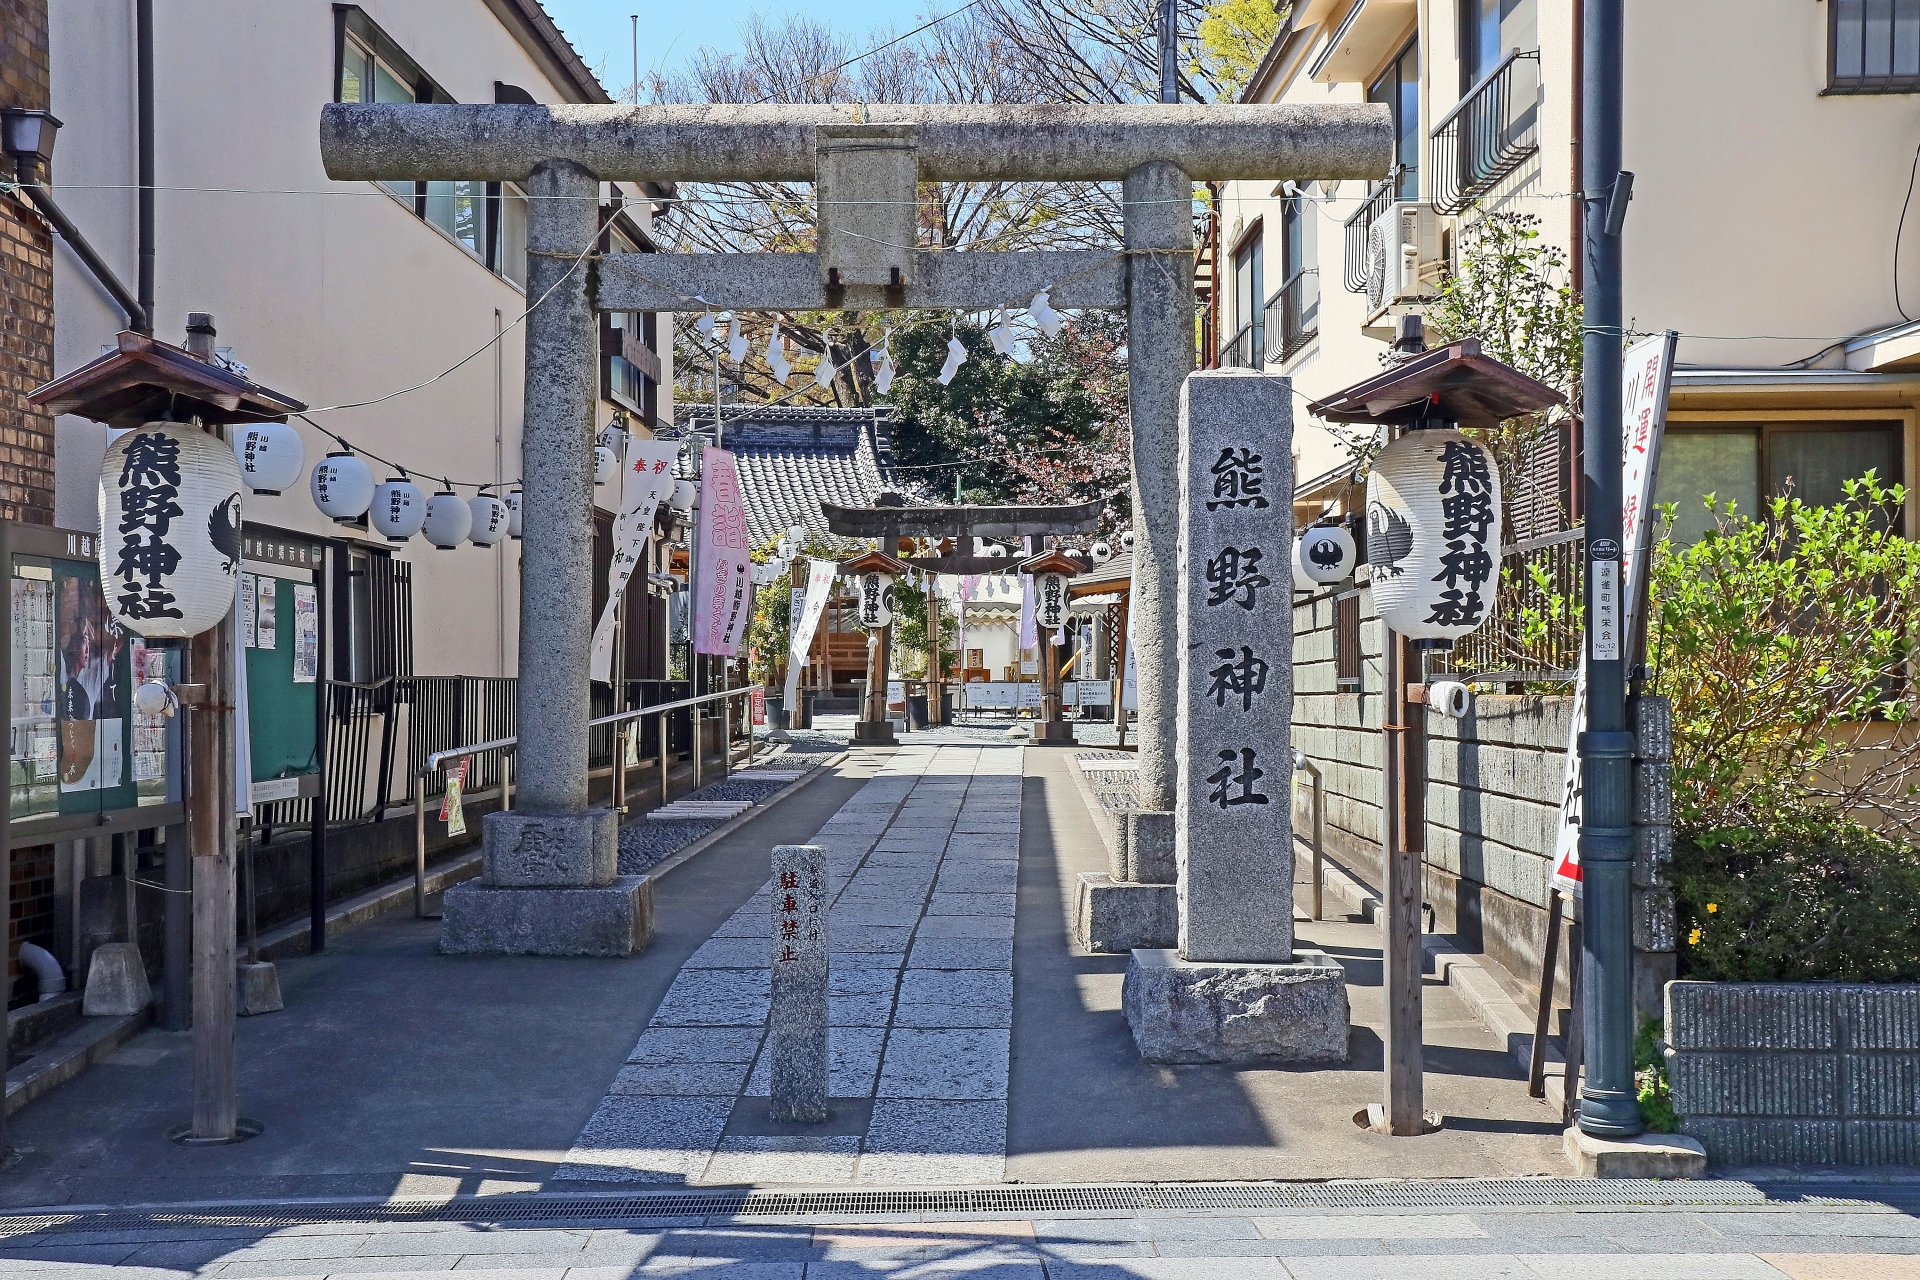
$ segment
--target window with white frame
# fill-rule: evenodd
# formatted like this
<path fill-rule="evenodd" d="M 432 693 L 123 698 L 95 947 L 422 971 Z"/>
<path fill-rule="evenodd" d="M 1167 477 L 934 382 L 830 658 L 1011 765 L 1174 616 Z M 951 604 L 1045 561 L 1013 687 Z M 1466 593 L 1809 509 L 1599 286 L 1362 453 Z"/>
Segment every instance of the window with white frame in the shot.
<path fill-rule="evenodd" d="M 439 180 L 422 182 L 386 181 L 379 184 L 424 221 L 438 228 L 447 238 L 511 283 L 524 287 L 526 210 L 525 194 L 510 184 L 463 180 Z M 339 74 L 335 101 L 346 103 L 452 102 L 449 96 L 356 6 L 336 6 Z"/>

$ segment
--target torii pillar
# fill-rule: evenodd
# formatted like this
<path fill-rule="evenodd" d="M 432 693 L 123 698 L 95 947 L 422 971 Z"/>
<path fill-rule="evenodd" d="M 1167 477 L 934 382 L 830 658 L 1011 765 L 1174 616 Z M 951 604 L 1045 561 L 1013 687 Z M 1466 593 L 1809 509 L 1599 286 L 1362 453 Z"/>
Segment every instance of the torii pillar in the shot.
<path fill-rule="evenodd" d="M 690 304 L 737 311 L 1018 308 L 1044 289 L 1055 308 L 1127 308 L 1135 515 L 1134 659 L 1139 665 L 1140 808 L 1170 815 L 1175 797 L 1173 690 L 1178 650 L 1172 585 L 1177 577 L 1179 387 L 1193 365 L 1192 182 L 1375 179 L 1388 172 L 1395 145 L 1384 105 L 634 106 L 331 104 L 321 110 L 321 156 L 333 180 L 482 180 L 530 183 L 526 394 L 518 753 L 521 809 L 487 817 L 483 879 L 448 893 L 443 946 L 449 950 L 622 955 L 646 944 L 647 886 L 615 877 L 613 816 L 589 808 L 586 796 L 593 369 L 592 311 L 684 311 Z M 818 253 L 598 255 L 576 262 L 592 245 L 599 181 L 815 182 L 819 219 Z M 918 182 L 994 181 L 1123 182 L 1125 252 L 926 252 L 918 249 Z"/>

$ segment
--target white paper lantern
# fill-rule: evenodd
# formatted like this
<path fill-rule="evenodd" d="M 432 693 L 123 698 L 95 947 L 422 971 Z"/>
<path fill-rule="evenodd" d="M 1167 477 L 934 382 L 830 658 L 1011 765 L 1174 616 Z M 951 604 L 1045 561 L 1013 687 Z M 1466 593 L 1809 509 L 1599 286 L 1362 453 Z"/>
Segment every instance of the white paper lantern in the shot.
<path fill-rule="evenodd" d="M 516 487 L 508 493 L 505 500 L 508 511 L 507 535 L 513 540 L 521 540 L 523 533 L 523 491 Z"/>
<path fill-rule="evenodd" d="M 1127 530 L 1120 534 L 1119 539 L 1121 550 L 1130 553 L 1135 547 L 1135 535 L 1133 531 Z"/>
<path fill-rule="evenodd" d="M 1495 460 L 1488 447 L 1451 428 L 1410 431 L 1385 449 L 1374 462 L 1367 495 L 1367 553 L 1376 607 L 1389 629 L 1438 649 L 1475 630 L 1491 616 L 1498 576 L 1501 517 L 1500 480 Z"/>
<path fill-rule="evenodd" d="M 1355 540 L 1345 528 L 1334 525 L 1315 525 L 1303 530 L 1296 542 L 1295 568 L 1305 579 L 1317 584 L 1329 584 L 1343 580 L 1352 574 L 1358 561 Z"/>
<path fill-rule="evenodd" d="M 372 505 L 368 513 L 369 523 L 391 543 L 404 543 L 420 532 L 427 515 L 427 495 L 403 474 L 391 477 L 376 488 Z"/>
<path fill-rule="evenodd" d="M 240 464 L 227 442 L 187 424 L 154 422 L 119 436 L 106 449 L 99 477 L 98 506 L 102 535 L 98 542 L 101 586 L 115 621 L 146 638 L 185 638 L 204 632 L 225 618 L 233 606 L 242 552 L 242 478 Z"/>
<path fill-rule="evenodd" d="M 441 550 L 453 550 L 466 539 L 472 525 L 472 512 L 468 504 L 449 489 L 438 492 L 429 499 L 426 508 L 426 515 L 420 529 L 431 545 Z"/>
<path fill-rule="evenodd" d="M 683 513 L 691 511 L 697 505 L 698 495 L 697 486 L 690 480 L 678 480 L 675 484 L 672 496 L 669 502 L 671 509 Z"/>
<path fill-rule="evenodd" d="M 276 496 L 295 485 L 304 465 L 304 445 L 296 428 L 285 422 L 267 422 L 230 427 L 232 447 L 241 468 L 243 482 L 256 494 Z"/>
<path fill-rule="evenodd" d="M 471 513 L 470 540 L 478 546 L 493 546 L 507 536 L 512 514 L 506 502 L 494 495 L 482 492 L 467 501 Z"/>
<path fill-rule="evenodd" d="M 895 597 L 895 585 L 892 575 L 876 571 L 865 571 L 858 576 L 858 621 L 863 628 L 876 629 L 887 626 L 892 620 Z"/>
<path fill-rule="evenodd" d="M 346 524 L 357 520 L 369 511 L 376 486 L 372 471 L 365 461 L 347 450 L 330 452 L 313 470 L 310 483 L 312 498 L 317 508 L 337 523 Z"/>
<path fill-rule="evenodd" d="M 612 481 L 619 474 L 619 457 L 611 446 L 596 446 L 594 453 L 594 485 L 602 486 Z"/>
<path fill-rule="evenodd" d="M 1093 544 L 1091 548 L 1091 555 L 1095 564 L 1104 564 L 1112 560 L 1113 552 L 1111 547 L 1106 541 L 1100 541 Z"/>
<path fill-rule="evenodd" d="M 1004 558 L 1006 554 L 1005 548 L 999 544 L 989 545 L 986 553 L 989 558 L 997 559 Z"/>
<path fill-rule="evenodd" d="M 1033 576 L 1033 581 L 1036 594 L 1034 612 L 1035 625 L 1042 628 L 1057 628 L 1064 625 L 1068 612 L 1067 575 L 1057 573 L 1042 573 Z"/>

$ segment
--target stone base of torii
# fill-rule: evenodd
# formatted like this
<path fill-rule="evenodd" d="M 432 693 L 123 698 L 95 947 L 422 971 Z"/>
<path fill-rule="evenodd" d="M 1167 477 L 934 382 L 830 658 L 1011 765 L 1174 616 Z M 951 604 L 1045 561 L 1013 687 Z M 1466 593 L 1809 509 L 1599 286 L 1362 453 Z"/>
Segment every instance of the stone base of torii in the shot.
<path fill-rule="evenodd" d="M 1136 554 L 1133 608 L 1140 711 L 1136 847 L 1161 849 L 1170 830 L 1178 882 L 1178 954 L 1136 953 L 1127 984 L 1129 1016 L 1144 1051 L 1156 1057 L 1318 1056 L 1336 1037 L 1344 1055 L 1345 992 L 1326 983 L 1339 969 L 1292 952 L 1288 722 L 1290 718 L 1290 420 L 1286 382 L 1257 375 L 1188 377 L 1193 365 L 1193 181 L 1375 179 L 1388 172 L 1395 140 L 1385 106 L 599 106 L 336 104 L 322 108 L 322 157 L 333 180 L 477 180 L 520 182 L 529 198 L 517 812 L 487 817 L 483 878 L 447 894 L 444 948 L 570 956 L 626 954 L 646 944 L 651 903 L 646 881 L 615 875 L 613 817 L 587 804 L 594 382 L 598 358 L 595 310 L 1013 309 L 1045 290 L 1055 308 L 1126 308 Z M 814 181 L 818 216 L 815 254 L 593 254 L 601 181 Z M 928 252 L 917 247 L 920 182 L 1008 180 L 1121 182 L 1124 248 L 1117 252 Z M 1237 685 L 1210 702 L 1214 660 L 1185 645 L 1177 627 L 1247 648 Z M 1251 604 L 1205 604 L 1218 536 L 1239 539 L 1235 592 L 1259 591 Z M 1227 438 L 1268 460 L 1264 492 L 1252 471 L 1217 471 L 1213 440 Z M 1276 1018 L 1296 1030 L 1242 1045 L 1245 1024 Z M 1222 507 L 1210 494 L 1229 481 L 1257 500 Z M 1312 989 L 1324 1010 L 1281 997 Z M 1201 1006 L 1230 1011 L 1203 1026 Z"/>

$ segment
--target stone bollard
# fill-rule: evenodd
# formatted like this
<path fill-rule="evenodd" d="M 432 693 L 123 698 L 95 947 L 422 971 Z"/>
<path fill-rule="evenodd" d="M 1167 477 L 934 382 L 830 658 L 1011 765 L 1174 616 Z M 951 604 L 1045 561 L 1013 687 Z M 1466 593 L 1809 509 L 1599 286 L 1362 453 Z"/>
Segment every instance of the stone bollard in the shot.
<path fill-rule="evenodd" d="M 820 1123 L 827 1119 L 828 1049 L 828 910 L 826 850 L 814 845 L 779 845 L 772 850 L 771 949 L 771 997 L 768 1046 L 771 1057 L 771 1118 L 778 1122 Z"/>

